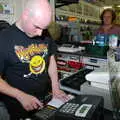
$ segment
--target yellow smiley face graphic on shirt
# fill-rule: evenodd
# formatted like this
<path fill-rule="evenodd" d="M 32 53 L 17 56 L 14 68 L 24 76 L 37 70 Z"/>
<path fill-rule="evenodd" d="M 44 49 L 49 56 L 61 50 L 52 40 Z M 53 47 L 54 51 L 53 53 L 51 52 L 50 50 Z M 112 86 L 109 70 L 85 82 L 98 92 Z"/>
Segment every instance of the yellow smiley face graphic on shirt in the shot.
<path fill-rule="evenodd" d="M 29 65 L 31 73 L 36 74 L 42 73 L 44 71 L 45 67 L 45 62 L 43 58 L 41 56 L 37 55 L 35 56 L 31 59 L 31 60 Z"/>

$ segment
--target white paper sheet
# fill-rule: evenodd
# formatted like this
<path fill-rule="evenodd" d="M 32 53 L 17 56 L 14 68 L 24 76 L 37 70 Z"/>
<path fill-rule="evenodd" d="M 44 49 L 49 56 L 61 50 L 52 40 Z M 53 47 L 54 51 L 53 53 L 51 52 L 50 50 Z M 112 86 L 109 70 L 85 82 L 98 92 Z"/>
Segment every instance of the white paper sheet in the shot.
<path fill-rule="evenodd" d="M 53 98 L 49 103 L 48 101 L 48 105 L 58 108 L 65 103 L 61 100 L 56 98 Z"/>

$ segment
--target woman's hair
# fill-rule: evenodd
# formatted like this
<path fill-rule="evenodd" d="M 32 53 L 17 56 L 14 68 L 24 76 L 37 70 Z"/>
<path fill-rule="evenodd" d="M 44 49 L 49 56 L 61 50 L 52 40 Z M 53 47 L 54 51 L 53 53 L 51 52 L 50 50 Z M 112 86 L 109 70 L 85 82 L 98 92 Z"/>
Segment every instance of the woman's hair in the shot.
<path fill-rule="evenodd" d="M 111 12 L 112 16 L 112 23 L 116 18 L 116 14 L 114 10 L 109 8 L 104 10 L 103 11 L 100 16 L 100 18 L 102 22 L 103 25 L 103 17 L 106 12 Z"/>

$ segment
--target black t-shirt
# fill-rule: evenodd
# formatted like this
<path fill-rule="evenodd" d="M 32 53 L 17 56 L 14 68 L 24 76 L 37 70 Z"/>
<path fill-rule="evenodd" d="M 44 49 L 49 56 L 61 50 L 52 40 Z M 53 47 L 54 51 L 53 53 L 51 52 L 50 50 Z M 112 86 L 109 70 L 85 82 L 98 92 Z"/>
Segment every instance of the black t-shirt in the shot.
<path fill-rule="evenodd" d="M 10 85 L 23 91 L 37 97 L 41 97 L 46 91 L 48 80 L 48 73 L 49 57 L 54 54 L 56 53 L 56 44 L 50 38 L 44 37 L 39 37 L 29 38 L 25 33 L 21 31 L 14 25 L 13 24 L 10 28 L 5 31 L 1 32 L 0 37 L 0 72 L 2 75 Z M 8 102 L 8 99 L 12 101 L 12 99 L 9 99 L 9 97 L 3 101 Z"/>

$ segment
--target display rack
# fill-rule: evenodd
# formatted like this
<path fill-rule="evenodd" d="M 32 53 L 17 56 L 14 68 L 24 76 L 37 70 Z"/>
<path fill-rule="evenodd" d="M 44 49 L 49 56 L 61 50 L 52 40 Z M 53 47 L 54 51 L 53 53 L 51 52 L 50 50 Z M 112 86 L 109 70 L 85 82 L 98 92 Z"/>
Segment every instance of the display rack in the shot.
<path fill-rule="evenodd" d="M 60 79 L 63 78 L 64 78 L 76 72 L 85 66 L 84 65 L 82 62 L 82 57 L 80 53 L 76 54 L 78 53 L 73 53 L 63 52 L 59 52 L 58 50 L 57 55 L 57 65 L 58 71 L 60 75 Z"/>
<path fill-rule="evenodd" d="M 70 37 L 66 38 L 68 37 L 65 38 L 68 39 L 72 36 L 73 39 L 79 39 L 77 40 L 72 40 L 79 43 L 90 42 L 92 39 L 97 28 L 98 29 L 99 27 L 101 22 L 99 18 L 100 14 L 101 7 L 99 7 L 95 5 L 93 5 L 87 2 L 81 1 L 77 4 L 72 4 L 65 6 L 59 7 L 61 8 L 56 8 L 56 21 L 57 23 L 62 25 L 63 29 L 64 29 L 64 27 L 68 28 L 68 32 L 66 33 L 62 33 L 65 34 Z M 71 17 L 73 17 L 72 21 L 69 21 L 70 16 Z M 64 40 L 67 41 L 71 41 L 69 40 Z M 75 32 L 76 30 L 76 34 Z"/>
<path fill-rule="evenodd" d="M 99 18 L 100 14 L 100 10 L 101 8 L 95 5 L 93 5 L 89 3 L 82 1 L 80 1 L 79 4 L 72 4 L 58 8 L 56 8 L 56 15 L 63 15 L 70 16 L 74 16 L 81 19 L 82 18 L 89 20 L 96 21 L 100 21 Z"/>

